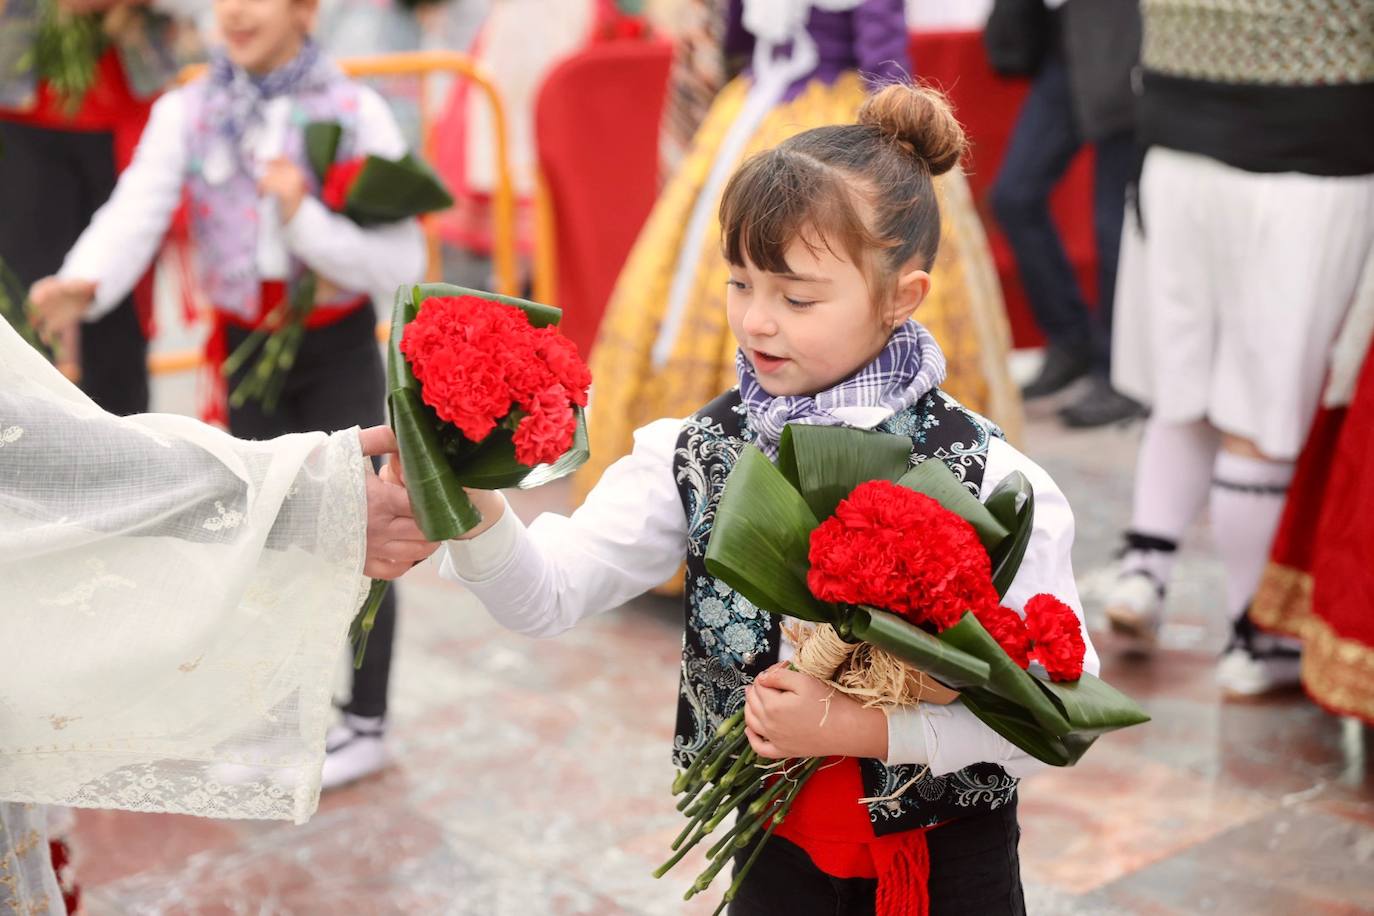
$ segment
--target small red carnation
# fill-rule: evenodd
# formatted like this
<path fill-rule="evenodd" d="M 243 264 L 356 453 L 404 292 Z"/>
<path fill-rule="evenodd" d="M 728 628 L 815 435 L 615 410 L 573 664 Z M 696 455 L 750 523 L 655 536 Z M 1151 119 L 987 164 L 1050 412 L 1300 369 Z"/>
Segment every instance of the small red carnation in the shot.
<path fill-rule="evenodd" d="M 965 612 L 996 603 L 989 557 L 970 524 L 929 497 L 887 481 L 869 481 L 855 488 L 830 517 L 813 531 L 810 541 L 808 587 L 821 600 L 850 604 L 865 604 L 894 612 L 916 624 L 931 624 L 938 632 L 957 624 Z"/>
<path fill-rule="evenodd" d="M 353 187 L 366 162 L 365 157 L 333 162 L 326 171 L 322 184 L 320 198 L 331 211 L 340 212 L 344 209 Z"/>
<path fill-rule="evenodd" d="M 1029 655 L 1031 648 L 1031 637 L 1021 617 L 1011 610 L 996 604 L 990 604 L 974 611 L 976 618 L 1014 662 L 1023 669 L 1029 668 Z"/>
<path fill-rule="evenodd" d="M 562 386 L 556 386 L 540 396 L 534 408 L 517 426 L 513 438 L 517 461 L 530 466 L 555 462 L 571 446 L 576 427 L 576 416 L 569 403 L 568 396 Z"/>
<path fill-rule="evenodd" d="M 1037 594 L 1025 604 L 1025 625 L 1033 644 L 1032 657 L 1043 665 L 1053 681 L 1075 681 L 1081 677 L 1086 648 L 1078 618 L 1072 608 L 1050 594 Z"/>

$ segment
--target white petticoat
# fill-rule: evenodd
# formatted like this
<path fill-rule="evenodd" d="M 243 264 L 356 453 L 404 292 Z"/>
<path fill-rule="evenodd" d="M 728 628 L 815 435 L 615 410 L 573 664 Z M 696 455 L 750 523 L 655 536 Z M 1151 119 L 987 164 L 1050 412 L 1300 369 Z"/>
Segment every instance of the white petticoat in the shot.
<path fill-rule="evenodd" d="M 1113 338 L 1113 386 L 1152 407 L 1155 417 L 1175 423 L 1206 419 L 1223 432 L 1249 439 L 1272 459 L 1293 459 L 1299 453 L 1317 407 L 1335 338 L 1374 246 L 1374 176 L 1320 177 L 1294 173 L 1248 173 L 1203 156 L 1154 147 L 1146 156 L 1140 189 L 1145 234 L 1142 238 L 1134 210 L 1128 207 L 1118 275 Z"/>

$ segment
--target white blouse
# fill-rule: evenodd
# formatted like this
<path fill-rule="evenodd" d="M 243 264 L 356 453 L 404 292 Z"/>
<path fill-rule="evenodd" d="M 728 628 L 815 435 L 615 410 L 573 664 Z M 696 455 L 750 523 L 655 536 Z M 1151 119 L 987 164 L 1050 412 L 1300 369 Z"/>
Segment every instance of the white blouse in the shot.
<path fill-rule="evenodd" d="M 475 538 L 447 543 L 440 575 L 465 585 L 503 626 L 532 637 L 553 637 L 588 616 L 612 609 L 666 581 L 679 567 L 687 553 L 687 523 L 673 475 L 673 460 L 682 420 L 663 418 L 635 431 L 633 452 L 609 467 L 582 506 L 569 517 L 546 512 L 527 527 L 508 508 L 496 524 Z M 1096 675 L 1100 662 L 1086 630 L 1071 564 L 1074 518 L 1065 496 L 1045 471 L 1005 441 L 991 440 L 981 493 L 983 499 L 1014 470 L 1025 474 L 1035 490 L 1035 524 L 1022 566 L 1001 604 L 1020 613 L 1032 595 L 1049 592 L 1075 609 L 1087 647 L 1084 670 Z M 904 707 L 888 712 L 888 765 L 928 764 L 935 775 L 951 773 L 978 762 L 993 762 L 1020 778 L 1044 766 L 996 734 L 957 701 L 951 704 Z M 858 425 L 871 427 L 885 417 L 885 412 L 868 410 Z M 784 639 L 782 658 L 793 652 Z"/>
<path fill-rule="evenodd" d="M 173 215 L 181 201 L 188 166 L 185 89 L 177 89 L 156 101 L 132 161 L 122 174 L 110 199 L 99 209 L 66 258 L 58 276 L 96 281 L 98 291 L 84 319 L 91 322 L 108 313 L 127 296 L 159 249 Z M 261 280 L 286 280 L 291 254 L 338 288 L 370 295 L 376 303 L 390 304 L 398 287 L 423 275 L 426 251 L 419 221 L 412 219 L 366 228 L 326 208 L 316 197 L 306 196 L 290 221 L 282 223 L 274 196 L 259 197 L 256 263 Z M 394 159 L 406 154 L 407 144 L 386 102 L 373 90 L 361 86 L 357 119 L 358 153 Z M 262 127 L 244 138 L 244 147 L 258 172 L 283 152 L 292 110 L 291 99 L 282 96 L 264 104 Z"/>

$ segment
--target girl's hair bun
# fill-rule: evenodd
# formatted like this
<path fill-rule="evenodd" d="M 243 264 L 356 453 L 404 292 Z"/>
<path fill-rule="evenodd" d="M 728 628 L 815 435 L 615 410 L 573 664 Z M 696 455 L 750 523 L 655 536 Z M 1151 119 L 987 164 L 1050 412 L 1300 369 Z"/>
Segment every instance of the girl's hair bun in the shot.
<path fill-rule="evenodd" d="M 866 100 L 858 113 L 858 122 L 876 129 L 909 147 L 911 153 L 926 163 L 932 176 L 946 173 L 959 162 L 967 147 L 967 140 L 963 128 L 956 119 L 947 97 L 936 89 L 906 83 L 893 83 L 880 89 Z"/>

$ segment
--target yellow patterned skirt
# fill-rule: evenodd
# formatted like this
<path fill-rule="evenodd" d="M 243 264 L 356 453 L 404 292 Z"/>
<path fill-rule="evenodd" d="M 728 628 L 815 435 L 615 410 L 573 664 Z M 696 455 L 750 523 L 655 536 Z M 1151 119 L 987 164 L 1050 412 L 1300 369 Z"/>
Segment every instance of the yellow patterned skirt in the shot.
<path fill-rule="evenodd" d="M 735 341 L 727 323 L 725 301 L 728 266 L 720 252 L 718 221 L 712 216 L 683 321 L 667 364 L 655 370 L 649 357 L 667 308 L 670 287 L 688 220 L 726 132 L 741 110 L 750 84 L 741 77 L 722 90 L 695 137 L 686 159 L 662 192 L 625 264 L 609 303 L 589 362 L 595 380 L 589 423 L 591 459 L 573 481 L 578 503 L 610 464 L 630 451 L 634 429 L 662 417 L 685 417 L 736 384 Z M 963 174 L 956 170 L 936 180 L 943 216 L 943 232 L 930 294 L 915 316 L 941 344 L 950 370 L 943 388 L 968 407 L 999 423 L 1015 442 L 1022 422 L 1020 398 L 1006 370 L 1010 334 L 988 243 Z M 866 93 L 858 74 L 848 73 L 830 86 L 815 80 L 795 99 L 779 106 L 766 117 L 743 152 L 742 159 L 813 127 L 853 122 Z"/>

